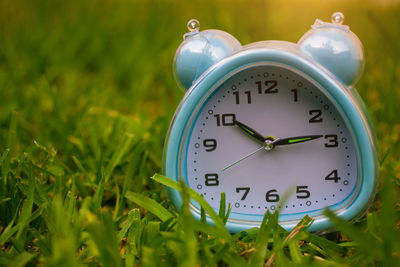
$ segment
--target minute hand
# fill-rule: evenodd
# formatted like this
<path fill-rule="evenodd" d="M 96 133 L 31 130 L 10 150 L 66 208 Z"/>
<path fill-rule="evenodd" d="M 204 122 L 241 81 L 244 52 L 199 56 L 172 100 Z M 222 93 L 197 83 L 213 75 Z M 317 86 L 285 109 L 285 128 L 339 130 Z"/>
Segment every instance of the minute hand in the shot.
<path fill-rule="evenodd" d="M 275 140 L 273 143 L 274 146 L 285 145 L 296 144 L 298 143 L 310 141 L 316 139 L 323 137 L 323 135 L 307 135 L 305 136 L 300 136 L 285 138 Z"/>

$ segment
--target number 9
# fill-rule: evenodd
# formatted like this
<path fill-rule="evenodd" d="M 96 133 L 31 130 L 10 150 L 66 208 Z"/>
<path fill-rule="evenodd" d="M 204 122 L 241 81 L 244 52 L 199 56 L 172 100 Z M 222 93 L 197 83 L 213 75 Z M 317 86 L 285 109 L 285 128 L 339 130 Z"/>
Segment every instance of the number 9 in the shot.
<path fill-rule="evenodd" d="M 206 152 L 210 152 L 215 150 L 217 146 L 217 141 L 214 139 L 204 139 L 203 144 L 205 148 Z"/>

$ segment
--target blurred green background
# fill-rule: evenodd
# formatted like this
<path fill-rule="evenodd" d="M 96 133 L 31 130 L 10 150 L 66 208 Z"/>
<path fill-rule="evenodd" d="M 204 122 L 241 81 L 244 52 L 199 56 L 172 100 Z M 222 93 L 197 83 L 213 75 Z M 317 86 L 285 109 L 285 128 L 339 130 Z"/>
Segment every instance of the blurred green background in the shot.
<path fill-rule="evenodd" d="M 78 207 L 84 206 L 84 199 L 93 195 L 100 180 L 98 173 L 104 166 L 105 178 L 104 198 L 99 200 L 103 211 L 112 210 L 114 222 L 117 226 L 126 219 L 126 211 L 136 206 L 123 202 L 126 191 L 144 192 L 159 202 L 166 200 L 161 193 L 161 187 L 147 178 L 160 171 L 164 138 L 174 112 L 184 94 L 175 83 L 172 71 L 172 63 L 175 51 L 187 31 L 186 22 L 193 17 L 200 21 L 202 29 L 220 29 L 233 35 L 243 44 L 264 40 L 282 40 L 297 42 L 317 18 L 328 21 L 334 11 L 344 12 L 346 24 L 358 35 L 364 46 L 366 61 L 364 73 L 356 87 L 366 103 L 376 129 L 381 163 L 380 174 L 381 181 L 390 180 L 399 188 L 400 170 L 399 156 L 400 150 L 400 1 L 383 0 L 379 1 L 351 1 L 305 0 L 301 1 L 221 0 L 207 1 L 149 0 L 85 0 L 54 1 L 0 0 L 0 153 L 1 177 L 12 176 L 0 189 L 0 229 L 1 251 L 10 252 L 12 246 L 26 247 L 32 239 L 36 240 L 40 234 L 21 239 L 21 233 L 14 239 L 4 239 L 5 226 L 11 223 L 23 200 L 30 199 L 26 189 L 28 178 L 34 176 L 41 189 L 36 189 L 35 194 L 42 195 L 33 201 L 31 211 L 51 202 L 53 196 L 59 194 L 64 197 L 67 192 L 77 195 Z M 380 211 L 382 196 L 379 191 L 371 212 Z M 36 222 L 33 228 L 45 232 L 41 222 Z M 27 160 L 34 167 L 31 171 L 24 165 Z M 386 232 L 398 230 L 398 222 L 396 228 L 390 225 Z M 57 251 L 65 251 L 61 244 Z M 163 202 L 168 208 L 170 202 Z M 50 230 L 50 238 L 54 238 Z"/>
<path fill-rule="evenodd" d="M 166 126 L 183 94 L 177 87 L 172 74 L 172 62 L 174 53 L 187 29 L 186 24 L 189 19 L 196 18 L 200 21 L 202 29 L 216 28 L 229 32 L 243 44 L 264 40 L 284 40 L 295 42 L 308 30 L 317 17 L 328 22 L 333 11 L 342 11 L 345 15 L 345 22 L 359 36 L 365 47 L 366 65 L 364 74 L 356 87 L 365 101 L 376 125 L 381 152 L 394 145 L 397 151 L 400 132 L 400 121 L 398 117 L 400 94 L 398 79 L 400 72 L 399 60 L 400 54 L 400 5 L 394 1 L 244 1 L 130 1 L 126 0 L 42 1 L 2 0 L 0 4 L 0 104 L 1 140 L 5 140 L 11 112 L 18 112 L 21 128 L 21 146 L 29 146 L 34 140 L 63 149 L 69 146 L 68 136 L 82 136 L 89 116 L 97 115 L 111 117 L 121 114 L 143 122 L 162 118 L 160 135 L 165 135 Z M 0 142 L 0 149 L 5 147 L 4 142 Z M 156 151 L 157 157 L 162 154 Z"/>

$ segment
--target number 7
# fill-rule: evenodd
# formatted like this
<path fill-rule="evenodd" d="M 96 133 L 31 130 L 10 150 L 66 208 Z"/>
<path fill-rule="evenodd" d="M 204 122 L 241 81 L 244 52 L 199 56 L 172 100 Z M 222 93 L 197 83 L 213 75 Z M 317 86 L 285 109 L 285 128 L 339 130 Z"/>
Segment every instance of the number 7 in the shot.
<path fill-rule="evenodd" d="M 247 196 L 250 190 L 250 187 L 238 187 L 240 188 L 236 188 L 236 192 L 239 193 L 239 192 L 244 190 L 245 191 L 241 199 L 241 200 L 245 200 L 245 199 Z"/>

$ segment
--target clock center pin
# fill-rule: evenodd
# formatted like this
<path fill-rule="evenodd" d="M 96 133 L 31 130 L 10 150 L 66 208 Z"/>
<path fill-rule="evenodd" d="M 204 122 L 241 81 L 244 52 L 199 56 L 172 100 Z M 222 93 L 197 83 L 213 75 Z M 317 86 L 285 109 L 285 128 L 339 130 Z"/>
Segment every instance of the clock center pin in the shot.
<path fill-rule="evenodd" d="M 266 136 L 265 139 L 263 146 L 266 151 L 270 151 L 274 149 L 275 145 L 274 144 L 276 140 L 277 139 L 271 136 Z"/>
<path fill-rule="evenodd" d="M 274 146 L 274 142 L 268 139 L 266 141 L 265 139 L 264 145 L 263 143 L 264 148 L 266 151 L 270 151 L 273 150 Z"/>

